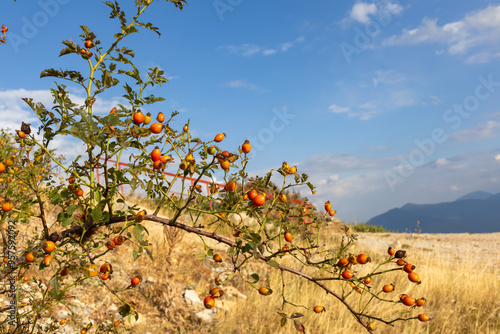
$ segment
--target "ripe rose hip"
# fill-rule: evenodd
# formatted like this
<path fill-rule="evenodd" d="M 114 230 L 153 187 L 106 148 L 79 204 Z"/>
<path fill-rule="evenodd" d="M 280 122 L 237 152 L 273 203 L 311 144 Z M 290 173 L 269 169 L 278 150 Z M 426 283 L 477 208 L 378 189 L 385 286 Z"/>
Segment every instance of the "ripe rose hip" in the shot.
<path fill-rule="evenodd" d="M 142 281 L 142 277 L 139 275 L 134 277 L 131 280 L 131 284 L 132 286 L 136 286 Z"/>
<path fill-rule="evenodd" d="M 385 293 L 389 293 L 393 291 L 395 287 L 394 284 L 391 283 L 391 284 L 384 285 L 383 290 Z"/>
<path fill-rule="evenodd" d="M 427 300 L 423 297 L 422 297 L 418 299 L 417 299 L 416 303 L 417 307 L 421 307 L 424 306 L 424 305 L 426 301 Z"/>
<path fill-rule="evenodd" d="M 404 305 L 409 306 L 413 306 L 415 303 L 415 299 L 413 297 L 409 296 L 406 296 L 401 300 Z"/>
<path fill-rule="evenodd" d="M 316 313 L 320 313 L 326 311 L 326 310 L 323 306 L 317 305 L 314 308 L 314 312 Z"/>
<path fill-rule="evenodd" d="M 207 309 L 211 309 L 215 304 L 215 300 L 211 296 L 207 296 L 204 300 L 204 305 Z"/>
<path fill-rule="evenodd" d="M 343 278 L 348 280 L 352 278 L 354 275 L 351 271 L 347 270 L 346 270 L 342 272 L 342 276 Z"/>
<path fill-rule="evenodd" d="M 418 318 L 421 322 L 426 322 L 432 319 L 427 315 L 425 314 L 420 314 L 419 313 Z"/>
<path fill-rule="evenodd" d="M 371 262 L 371 258 L 369 257 L 365 254 L 359 254 L 357 257 L 357 262 L 360 264 L 366 264 L 367 262 Z"/>
<path fill-rule="evenodd" d="M 273 291 L 269 288 L 265 287 L 260 287 L 258 290 L 258 292 L 262 295 L 267 296 L 271 294 L 272 294 Z"/>
<path fill-rule="evenodd" d="M 409 263 L 406 263 L 403 268 L 405 272 L 410 273 L 415 269 L 415 266 Z"/>

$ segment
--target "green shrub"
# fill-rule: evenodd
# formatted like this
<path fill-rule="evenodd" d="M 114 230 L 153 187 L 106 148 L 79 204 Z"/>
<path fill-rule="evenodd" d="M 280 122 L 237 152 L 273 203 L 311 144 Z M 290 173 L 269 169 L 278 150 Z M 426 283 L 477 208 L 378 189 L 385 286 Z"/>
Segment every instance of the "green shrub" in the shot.
<path fill-rule="evenodd" d="M 383 233 L 392 232 L 379 225 L 371 225 L 364 223 L 352 223 L 347 225 L 354 231 L 357 232 L 366 232 L 379 233 Z"/>

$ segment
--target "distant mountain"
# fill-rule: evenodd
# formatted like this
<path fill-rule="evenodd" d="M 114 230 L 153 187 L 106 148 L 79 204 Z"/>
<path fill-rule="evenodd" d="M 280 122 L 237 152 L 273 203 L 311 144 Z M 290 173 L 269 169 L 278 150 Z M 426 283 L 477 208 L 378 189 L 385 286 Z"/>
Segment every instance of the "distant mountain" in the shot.
<path fill-rule="evenodd" d="M 500 193 L 494 195 L 484 192 L 477 191 L 461 197 L 453 202 L 420 205 L 411 203 L 406 204 L 400 208 L 390 210 L 369 220 L 366 224 L 376 225 L 380 225 L 389 230 L 403 232 L 414 232 L 417 227 L 417 221 L 420 221 L 419 227 L 423 233 L 481 233 L 500 232 Z"/>
<path fill-rule="evenodd" d="M 458 200 L 477 199 L 486 199 L 492 196 L 494 196 L 493 195 L 487 192 L 480 191 L 476 191 L 471 193 L 470 193 L 463 196 L 457 199 L 458 202 Z"/>

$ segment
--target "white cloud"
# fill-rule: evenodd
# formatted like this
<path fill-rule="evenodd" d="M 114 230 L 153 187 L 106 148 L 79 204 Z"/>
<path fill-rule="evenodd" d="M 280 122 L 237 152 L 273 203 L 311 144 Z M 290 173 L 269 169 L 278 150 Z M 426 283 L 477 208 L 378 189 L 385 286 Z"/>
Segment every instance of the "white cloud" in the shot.
<path fill-rule="evenodd" d="M 360 105 L 359 104 L 359 108 L 364 109 L 368 109 L 372 110 L 377 108 L 377 106 L 372 102 L 367 102 L 365 103 L 364 103 Z"/>
<path fill-rule="evenodd" d="M 373 147 L 368 149 L 368 151 L 376 151 L 385 150 L 389 149 L 389 146 L 376 146 L 378 147 Z"/>
<path fill-rule="evenodd" d="M 431 95 L 430 98 L 431 98 L 431 102 L 432 104 L 437 106 L 438 105 L 442 104 L 442 100 L 441 98 L 437 96 Z"/>
<path fill-rule="evenodd" d="M 495 54 L 491 52 L 481 52 L 474 54 L 467 58 L 464 62 L 472 64 L 479 63 L 487 63 L 491 60 L 495 58 L 500 58 L 500 53 Z"/>
<path fill-rule="evenodd" d="M 397 15 L 402 13 L 403 9 L 403 7 L 398 4 L 389 2 L 387 2 L 385 8 L 388 11 L 393 14 L 395 14 Z"/>
<path fill-rule="evenodd" d="M 229 81 L 220 86 L 223 86 L 221 87 L 238 88 L 242 88 L 247 89 L 253 91 L 257 91 L 262 92 L 266 90 L 256 85 L 251 83 L 247 83 L 246 80 L 232 80 L 234 81 Z"/>
<path fill-rule="evenodd" d="M 21 122 L 31 123 L 32 133 L 36 136 L 40 123 L 32 110 L 21 98 L 32 98 L 34 103 L 42 103 L 49 111 L 53 105 L 53 98 L 49 90 L 36 90 L 16 89 L 14 90 L 0 90 L 0 118 L 4 120 L 0 124 L 0 128 L 15 130 L 20 128 Z M 49 146 L 50 149 L 56 149 L 57 153 L 64 155 L 67 160 L 76 158 L 77 155 L 83 155 L 85 152 L 85 147 L 78 141 L 74 140 L 72 136 L 56 136 Z M 123 98 L 114 98 L 107 100 L 99 99 L 94 103 L 94 114 L 108 114 L 112 107 L 116 106 L 118 101 L 123 102 Z M 72 101 L 78 105 L 83 105 L 85 100 L 83 97 L 73 93 L 70 91 L 70 97 Z"/>
<path fill-rule="evenodd" d="M 450 201 L 456 200 L 457 195 L 450 192 L 459 190 L 464 193 L 481 190 L 497 194 L 500 188 L 500 178 L 497 177 L 499 164 L 491 163 L 492 155 L 500 164 L 500 151 L 496 149 L 438 159 L 434 162 L 415 167 L 410 176 L 407 168 L 403 168 L 401 176 L 402 182 L 395 185 L 395 191 L 391 191 L 385 175 L 388 171 L 396 173 L 401 163 L 398 155 L 389 156 L 369 157 L 335 153 L 331 153 L 309 157 L 298 164 L 298 169 L 310 175 L 310 180 L 317 188 L 317 194 L 311 198 L 316 205 L 321 207 L 326 200 L 330 200 L 338 211 L 339 218 L 349 221 L 365 221 L 370 218 L 393 208 L 399 207 L 409 202 L 423 204 Z M 446 168 L 436 168 L 437 162 L 446 165 L 446 161 L 450 161 Z M 458 164 L 462 168 L 450 168 Z M 430 162 L 433 157 L 427 157 Z"/>
<path fill-rule="evenodd" d="M 349 111 L 351 109 L 347 107 L 342 107 L 335 105 L 337 104 L 333 104 L 329 106 L 329 110 L 334 113 L 344 113 Z"/>
<path fill-rule="evenodd" d="M 371 119 L 377 115 L 382 111 L 379 110 L 372 110 L 368 111 L 363 111 L 351 112 L 347 115 L 351 118 L 357 118 L 361 120 L 367 120 Z"/>
<path fill-rule="evenodd" d="M 437 159 L 435 163 L 437 168 L 442 167 L 447 165 L 451 162 L 445 158 L 440 158 L 438 159 Z"/>
<path fill-rule="evenodd" d="M 415 45 L 425 43 L 435 43 L 448 45 L 448 53 L 453 55 L 464 54 L 470 51 L 475 53 L 465 60 L 470 63 L 481 62 L 487 62 L 492 58 L 499 56 L 500 46 L 500 5 L 496 6 L 491 5 L 482 10 L 469 13 L 461 20 L 440 25 L 437 23 L 438 19 L 434 19 L 424 18 L 419 26 L 413 29 L 405 30 L 399 35 L 393 36 L 383 41 L 382 45 Z"/>
<path fill-rule="evenodd" d="M 389 20 L 391 15 L 398 15 L 402 13 L 404 9 L 401 5 L 393 2 L 386 0 L 379 2 L 375 3 L 365 2 L 360 1 L 356 2 L 348 13 L 348 16 L 340 21 L 339 23 L 343 28 L 347 27 L 350 23 L 354 22 L 366 24 L 374 18 L 379 18 L 385 20 Z"/>
<path fill-rule="evenodd" d="M 369 4 L 369 3 L 360 2 L 355 4 L 351 10 L 350 14 L 350 18 L 354 20 L 362 23 L 366 23 L 370 21 L 370 17 L 368 16 L 375 14 L 377 11 L 377 6 L 373 3 Z"/>
<path fill-rule="evenodd" d="M 456 142 L 462 143 L 460 142 L 479 141 L 494 138 L 500 136 L 500 121 L 495 121 L 491 120 L 484 123 L 479 124 L 473 127 L 455 132 L 450 135 L 450 138 Z"/>
<path fill-rule="evenodd" d="M 407 78 L 401 74 L 393 70 L 379 70 L 375 71 L 375 76 L 376 77 L 372 78 L 373 84 L 376 87 L 380 84 L 392 85 L 407 81 Z"/>
<path fill-rule="evenodd" d="M 35 124 L 38 120 L 30 108 L 21 98 L 32 98 L 34 102 L 42 102 L 46 107 L 50 105 L 53 99 L 48 90 L 33 90 L 29 91 L 24 89 L 18 89 L 16 90 L 6 90 L 0 91 L 0 116 L 2 120 L 0 126 L 1 128 L 19 129 L 22 122 Z"/>
<path fill-rule="evenodd" d="M 228 45 L 219 47 L 219 49 L 224 49 L 230 54 L 237 54 L 243 56 L 251 56 L 262 52 L 262 48 L 260 46 L 253 44 L 248 44 L 246 43 L 238 46 L 234 45 Z"/>
<path fill-rule="evenodd" d="M 262 54 L 266 56 L 268 55 L 272 55 L 278 52 L 277 50 L 273 49 L 267 49 L 263 51 Z"/>
<path fill-rule="evenodd" d="M 228 52 L 228 54 L 234 54 L 242 56 L 248 57 L 256 55 L 261 55 L 266 56 L 273 55 L 279 52 L 286 52 L 290 49 L 297 44 L 303 43 L 306 39 L 302 36 L 298 36 L 294 41 L 281 43 L 274 47 L 267 47 L 261 46 L 254 44 L 247 43 L 240 45 L 227 45 L 218 47 L 218 50 L 224 50 Z"/>
<path fill-rule="evenodd" d="M 289 49 L 294 45 L 292 42 L 287 42 L 282 44 L 281 43 L 280 49 L 281 47 L 281 51 L 285 52 Z"/>
<path fill-rule="evenodd" d="M 169 81 L 172 81 L 173 80 L 181 78 L 179 76 L 169 75 L 168 74 L 164 77 Z"/>

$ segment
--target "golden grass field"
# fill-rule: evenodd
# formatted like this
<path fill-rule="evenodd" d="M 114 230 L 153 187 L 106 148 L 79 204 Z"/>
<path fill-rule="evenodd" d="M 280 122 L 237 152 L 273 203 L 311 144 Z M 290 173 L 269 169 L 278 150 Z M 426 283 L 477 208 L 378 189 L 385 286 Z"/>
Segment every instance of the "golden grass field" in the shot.
<path fill-rule="evenodd" d="M 107 284 L 112 288 L 124 288 L 135 274 L 141 274 L 144 279 L 138 289 L 123 293 L 125 298 L 136 303 L 140 316 L 139 321 L 125 322 L 127 327 L 139 333 L 297 333 L 291 322 L 280 328 L 277 312 L 282 303 L 280 273 L 269 266 L 257 262 L 251 263 L 241 274 L 259 273 L 262 281 L 274 290 L 273 295 L 264 297 L 238 277 L 233 277 L 224 287 L 226 294 L 221 300 L 217 300 L 214 310 L 206 311 L 202 304 L 188 305 L 180 294 L 187 289 L 194 289 L 202 301 L 207 295 L 217 273 L 232 268 L 227 260 L 226 247 L 209 240 L 208 244 L 221 254 L 225 261 L 220 265 L 209 259 L 198 261 L 194 255 L 203 251 L 203 244 L 198 236 L 182 232 L 175 236 L 171 228 L 145 223 L 150 233 L 155 262 L 151 261 L 145 254 L 135 261 L 131 257 L 132 246 L 128 242 L 101 259 L 113 263 L 113 279 Z M 414 265 L 423 283 L 419 285 L 410 283 L 403 272 L 393 272 L 373 279 L 371 285 L 376 292 L 385 284 L 393 282 L 397 287 L 394 293 L 383 296 L 396 300 L 401 293 L 427 298 L 427 305 L 411 312 L 412 317 L 424 312 L 434 319 L 426 324 L 417 320 L 395 323 L 394 328 L 375 321 L 377 333 L 500 333 L 500 233 L 484 234 L 438 234 L 356 233 L 360 236 L 351 253 L 366 252 L 376 263 L 387 258 L 386 251 L 389 246 L 408 251 L 408 261 Z M 309 282 L 284 273 L 286 300 L 302 307 L 285 306 L 285 313 L 301 312 L 305 315 L 300 319 L 306 328 L 306 333 L 366 333 L 341 303 Z M 56 319 L 67 318 L 69 322 L 57 333 L 72 333 L 84 323 L 108 320 L 110 314 L 116 315 L 120 302 L 106 291 L 97 280 L 71 291 L 72 298 L 68 307 L 57 307 L 52 314 Z M 323 230 L 323 249 L 336 247 L 342 235 L 341 228 L 335 226 Z M 387 316 L 397 311 L 408 311 L 405 305 L 380 303 L 369 309 L 371 314 Z M 196 314 L 203 311 L 214 314 L 213 322 L 200 321 Z M 82 316 L 83 322 L 70 321 L 67 308 Z M 324 306 L 327 310 L 319 315 L 310 310 L 317 304 Z M 328 286 L 340 293 L 342 282 L 329 282 Z M 357 307 L 359 295 L 353 293 L 348 300 Z M 29 275 L 44 279 L 36 269 L 30 269 Z M 361 274 L 373 263 L 358 268 Z M 291 263 L 285 256 L 281 261 L 285 264 Z M 96 333 L 94 328 L 87 333 Z"/>

